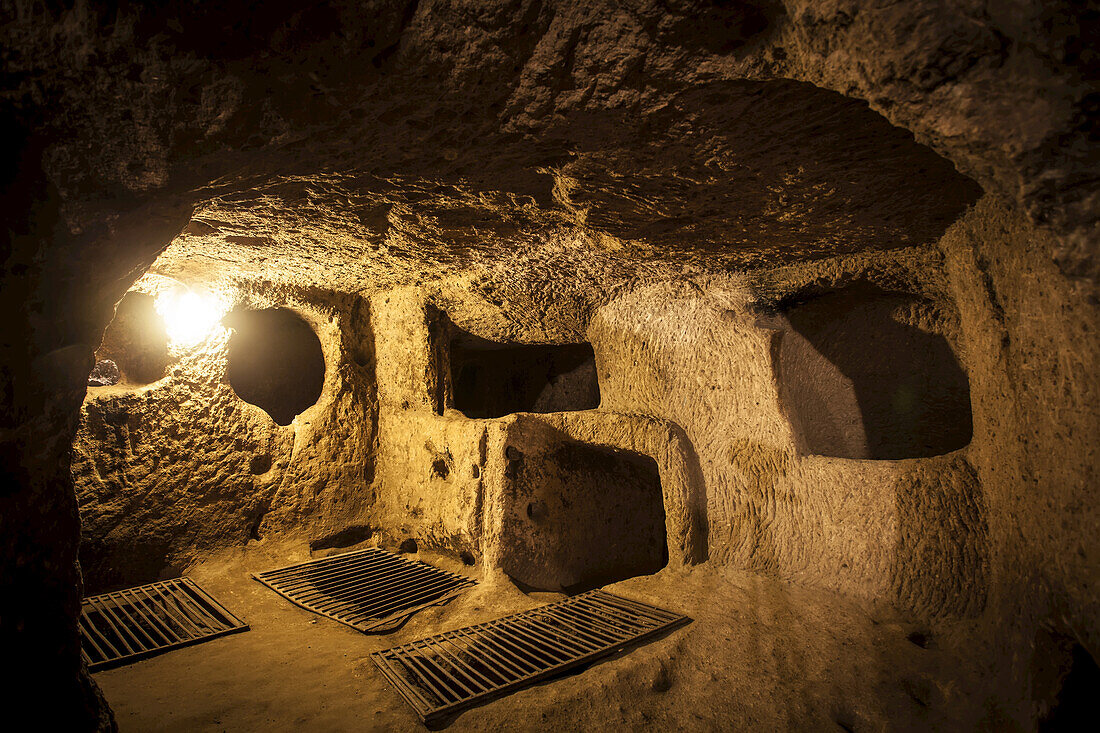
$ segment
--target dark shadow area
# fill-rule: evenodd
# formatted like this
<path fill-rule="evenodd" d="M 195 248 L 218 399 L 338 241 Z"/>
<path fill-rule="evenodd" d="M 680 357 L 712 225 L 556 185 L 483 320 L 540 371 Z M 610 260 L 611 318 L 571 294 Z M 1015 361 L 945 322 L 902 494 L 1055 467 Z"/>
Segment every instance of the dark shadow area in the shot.
<path fill-rule="evenodd" d="M 1054 702 L 1048 713 L 1038 721 L 1038 730 L 1042 733 L 1058 733 L 1064 731 L 1077 731 L 1096 730 L 1100 723 L 1100 667 L 1084 647 L 1078 643 L 1073 643 L 1068 668 L 1064 668 L 1060 689 Z"/>
<path fill-rule="evenodd" d="M 106 329 L 100 346 L 96 353 L 97 365 L 89 379 L 89 386 L 101 386 L 120 382 L 135 385 L 149 384 L 163 378 L 169 361 L 167 333 L 163 319 L 155 310 L 153 297 L 144 293 L 132 291 L 127 293 L 117 305 L 113 319 Z M 105 361 L 114 363 L 121 376 L 114 381 L 99 379 L 102 384 L 93 384 L 93 378 L 110 369 L 99 365 Z"/>
<path fill-rule="evenodd" d="M 101 594 L 180 575 L 183 570 L 169 561 L 170 548 L 168 542 L 156 537 L 137 538 L 123 546 L 96 538 L 82 537 L 79 548 L 79 560 L 82 570 L 85 595 Z"/>
<path fill-rule="evenodd" d="M 506 516 L 504 533 L 508 550 L 503 564 L 505 572 L 522 588 L 578 593 L 631 577 L 655 573 L 668 564 L 664 501 L 657 464 L 652 458 L 637 453 L 576 443 L 565 443 L 547 453 L 523 454 L 516 462 L 514 479 L 515 501 Z"/>
<path fill-rule="evenodd" d="M 280 425 L 289 425 L 295 416 L 314 404 L 320 396 L 324 382 L 325 364 L 319 340 L 309 325 L 289 309 L 271 309 L 233 312 L 224 318 L 224 324 L 233 330 L 229 345 L 227 378 L 234 391 L 242 400 L 261 407 Z"/>
<path fill-rule="evenodd" d="M 452 340 L 450 354 L 453 406 L 470 418 L 494 418 L 518 412 L 545 413 L 594 409 L 600 405 L 600 394 L 593 350 L 590 344 L 538 345 L 500 344 L 466 335 Z"/>
<path fill-rule="evenodd" d="M 968 379 L 945 336 L 935 331 L 923 303 L 912 296 L 884 291 L 868 283 L 858 283 L 839 291 L 781 304 L 793 332 L 784 334 L 778 361 L 780 389 L 786 410 L 810 454 L 852 458 L 897 459 L 940 455 L 966 446 L 972 438 L 972 421 Z"/>
<path fill-rule="evenodd" d="M 574 111 L 546 133 L 577 153 L 559 169 L 577 183 L 568 196 L 572 204 L 587 208 L 586 224 L 623 239 L 644 239 L 665 252 L 686 256 L 697 253 L 747 264 L 769 264 L 867 250 L 885 250 L 935 241 L 983 193 L 979 185 L 957 171 L 953 164 L 869 107 L 867 103 L 803 82 L 776 79 L 762 82 L 745 80 L 715 82 L 684 91 L 659 110 L 626 122 L 612 113 Z M 737 20 L 756 37 L 770 14 L 763 9 Z M 718 30 L 723 41 L 737 39 Z"/>
<path fill-rule="evenodd" d="M 374 532 L 374 528 L 368 525 L 352 525 L 330 535 L 311 541 L 309 546 L 311 552 L 327 549 L 347 548 L 369 540 Z"/>

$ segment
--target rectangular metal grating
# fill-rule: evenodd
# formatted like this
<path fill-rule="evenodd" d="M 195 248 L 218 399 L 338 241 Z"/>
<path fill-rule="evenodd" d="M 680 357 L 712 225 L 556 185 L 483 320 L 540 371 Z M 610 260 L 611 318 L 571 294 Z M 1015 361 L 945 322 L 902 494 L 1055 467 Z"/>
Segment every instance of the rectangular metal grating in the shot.
<path fill-rule="evenodd" d="M 83 654 L 90 670 L 94 671 L 133 662 L 168 650 L 201 642 L 224 635 L 248 630 L 248 626 L 235 616 L 188 578 L 178 578 L 85 598 L 79 623 Z"/>
<path fill-rule="evenodd" d="M 379 632 L 385 627 L 398 624 L 418 610 L 450 599 L 476 583 L 473 579 L 443 570 L 422 562 L 410 560 L 378 548 L 367 549 L 328 557 L 253 575 L 254 578 L 303 608 L 328 617 L 364 632 Z"/>
<path fill-rule="evenodd" d="M 482 624 L 456 630 L 370 654 L 373 661 L 426 724 L 463 709 L 500 696 L 543 679 L 610 654 L 619 649 L 690 621 L 688 617 L 602 591 L 595 590 L 549 605 Z"/>

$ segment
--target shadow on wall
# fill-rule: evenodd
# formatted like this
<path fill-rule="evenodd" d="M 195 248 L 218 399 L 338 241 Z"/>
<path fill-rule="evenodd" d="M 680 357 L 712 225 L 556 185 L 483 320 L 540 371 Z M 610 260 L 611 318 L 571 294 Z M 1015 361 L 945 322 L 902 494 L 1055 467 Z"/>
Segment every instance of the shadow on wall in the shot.
<path fill-rule="evenodd" d="M 968 379 L 943 332 L 942 316 L 930 305 L 912 296 L 887 292 L 865 282 L 809 299 L 795 299 L 781 306 L 791 329 L 782 335 L 777 362 L 780 398 L 805 453 L 857 459 L 898 459 L 941 455 L 967 446 L 973 434 Z"/>
<path fill-rule="evenodd" d="M 1032 678 L 1032 693 L 1039 709 L 1038 733 L 1054 733 L 1058 731 L 1087 730 L 1091 727 L 1084 722 L 1100 720 L 1100 698 L 1096 693 L 1100 688 L 1100 666 L 1084 647 L 1067 636 L 1041 631 L 1036 635 L 1035 652 L 1030 671 Z"/>
<path fill-rule="evenodd" d="M 226 376 L 235 393 L 243 400 L 263 408 L 279 425 L 289 425 L 297 415 L 314 404 L 320 397 L 324 382 L 325 362 L 319 339 L 307 323 L 287 308 L 235 311 L 224 318 L 223 323 L 234 331 L 230 340 Z"/>

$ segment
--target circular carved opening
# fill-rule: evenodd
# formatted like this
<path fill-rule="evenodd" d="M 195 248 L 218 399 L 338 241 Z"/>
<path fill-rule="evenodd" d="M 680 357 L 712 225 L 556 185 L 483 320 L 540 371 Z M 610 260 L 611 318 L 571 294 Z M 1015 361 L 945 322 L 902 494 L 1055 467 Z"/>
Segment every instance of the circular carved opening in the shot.
<path fill-rule="evenodd" d="M 232 312 L 223 322 L 233 331 L 229 344 L 227 378 L 235 393 L 242 399 L 263 409 L 280 425 L 289 425 L 296 416 L 315 403 L 320 396 L 324 382 L 325 364 L 319 340 L 309 325 L 290 310 L 278 308 Z"/>
<path fill-rule="evenodd" d="M 102 342 L 96 353 L 97 364 L 89 378 L 89 386 L 102 386 L 121 383 L 136 385 L 150 384 L 163 378 L 169 361 L 167 334 L 163 320 L 155 310 L 153 296 L 132 290 L 126 294 L 116 307 L 115 315 L 104 334 Z M 103 381 L 102 377 L 109 372 L 115 381 Z"/>

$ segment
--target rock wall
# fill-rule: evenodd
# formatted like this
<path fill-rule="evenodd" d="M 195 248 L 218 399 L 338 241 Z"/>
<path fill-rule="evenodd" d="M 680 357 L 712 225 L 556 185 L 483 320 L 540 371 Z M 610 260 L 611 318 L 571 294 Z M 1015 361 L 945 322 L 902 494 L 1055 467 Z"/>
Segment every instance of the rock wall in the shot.
<path fill-rule="evenodd" d="M 976 619 L 988 629 L 1011 617 L 1020 638 L 1053 617 L 1063 632 L 1091 643 L 1093 565 L 1086 536 L 1097 518 L 1083 508 L 1095 455 L 1086 439 L 1097 425 L 1089 391 L 1062 391 L 1092 366 L 1094 309 L 1040 254 L 1044 245 L 1034 227 L 990 195 L 951 228 L 938 247 L 833 259 L 704 280 L 623 288 L 590 315 L 586 336 L 595 352 L 601 404 L 590 410 L 471 419 L 455 410 L 449 371 L 452 320 L 482 324 L 483 337 L 500 338 L 501 314 L 431 287 L 383 291 L 366 300 L 320 293 L 260 297 L 261 285 L 239 297 L 257 305 L 292 304 L 315 326 L 330 366 L 321 401 L 285 429 L 236 397 L 226 383 L 224 334 L 172 367 L 164 381 L 143 389 L 105 388 L 85 403 L 73 469 L 84 506 L 87 574 L 95 582 L 138 582 L 215 549 L 273 533 L 319 540 L 361 527 L 395 546 L 406 540 L 449 551 L 536 588 L 573 587 L 605 577 L 654 571 L 668 561 L 729 565 L 898 606 L 924 618 Z M 804 433 L 809 404 L 790 385 L 818 384 L 849 451 L 824 450 Z M 1054 393 L 1012 385 L 1011 376 L 1039 354 L 1061 355 L 1049 373 L 1065 376 Z M 946 416 L 965 408 L 965 436 L 950 422 L 950 441 L 921 421 L 903 420 L 923 400 Z M 874 418 L 844 362 L 862 342 L 869 349 L 863 377 L 878 386 L 872 409 L 894 411 Z M 911 458 L 875 458 L 869 429 L 884 419 Z M 631 463 L 615 479 L 593 478 L 579 454 L 608 456 L 597 468 L 607 472 L 623 454 L 652 467 L 648 472 Z M 1013 285 L 1020 298 L 1003 303 L 993 278 L 1017 272 L 1034 286 Z M 819 338 L 791 310 L 822 302 L 829 307 L 815 317 L 829 337 Z M 622 538 L 623 558 L 584 539 L 592 535 Z M 926 357 L 962 375 L 961 387 L 924 363 Z M 1064 491 L 1038 496 L 1027 486 L 1061 480 Z M 631 487 L 657 491 L 657 504 L 625 496 Z M 261 476 L 254 476 L 256 450 L 272 458 Z M 512 339 L 543 338 L 512 323 Z M 1053 298 L 1076 317 L 1054 317 Z M 931 339 L 948 351 L 912 350 Z M 1052 403 L 1060 412 L 1039 421 L 1037 413 Z M 649 552 L 653 540 L 665 544 L 660 558 Z M 592 510 L 571 520 L 574 503 Z M 142 555 L 156 567 L 128 566 Z M 894 378 L 876 379 L 874 372 L 889 367 Z M 800 371 L 792 378 L 792 341 Z M 617 535 L 604 522 L 626 523 Z M 837 297 L 857 302 L 836 310 Z"/>
<path fill-rule="evenodd" d="M 544 414 L 517 413 L 493 419 L 471 419 L 454 409 L 449 384 L 447 318 L 430 302 L 437 293 L 408 289 L 378 294 L 371 301 L 379 368 L 378 472 L 372 491 L 371 521 L 395 545 L 410 537 L 423 545 L 472 555 L 494 571 L 519 565 L 517 552 L 527 557 L 548 553 L 562 542 L 562 536 L 546 532 L 516 544 L 513 518 L 525 516 L 533 485 L 545 480 L 563 489 L 560 473 L 569 470 L 554 457 L 583 446 L 598 446 L 610 452 L 621 451 L 655 462 L 661 496 L 653 511 L 660 511 L 668 558 L 674 563 L 697 562 L 705 555 L 705 521 L 695 491 L 698 468 L 690 445 L 676 426 L 644 415 L 619 415 L 602 409 Z M 617 487 L 601 484 L 598 490 L 624 501 Z M 553 499 L 571 501 L 566 492 Z M 448 315 L 472 316 L 470 311 Z"/>
<path fill-rule="evenodd" d="M 81 412 L 81 423 L 73 447 L 73 479 L 81 509 L 83 539 L 80 557 L 89 594 L 177 575 L 193 560 L 218 549 L 258 540 L 273 530 L 318 539 L 356 522 L 367 505 L 366 489 L 373 476 L 374 405 L 373 350 L 366 310 L 360 299 L 246 286 L 225 295 L 240 307 L 287 306 L 302 316 L 320 338 L 327 368 L 320 398 L 285 427 L 261 409 L 240 399 L 227 379 L 230 332 L 220 327 L 200 345 L 182 351 L 164 378 L 148 386 L 90 387 Z"/>
<path fill-rule="evenodd" d="M 994 545 L 1014 548 L 991 566 L 1026 568 L 1052 607 L 1046 612 L 1083 640 L 1096 636 L 1095 518 L 1080 487 L 1095 484 L 1094 411 L 1097 186 L 1095 181 L 1096 15 L 1076 2 L 771 2 L 511 2 L 328 2 L 263 14 L 229 4 L 48 4 L 19 0 L 5 6 L 0 32 L 0 128 L 6 133 L 0 303 L 9 317 L 0 348 L 0 438 L 6 487 L 0 497 L 0 632 L 30 689 L 56 689 L 66 727 L 110 726 L 109 715 L 79 663 L 75 621 L 81 589 L 76 563 L 78 520 L 68 461 L 92 358 L 117 302 L 175 236 L 185 235 L 170 274 L 227 272 L 352 292 L 418 284 L 454 275 L 534 330 L 542 312 L 571 322 L 545 329 L 583 341 L 591 308 L 628 281 L 685 280 L 720 271 L 932 242 L 978 196 L 974 185 L 872 112 L 914 135 L 1003 201 L 1012 214 L 971 215 L 943 241 L 964 336 L 956 340 L 974 401 L 974 437 L 965 457 L 980 479 Z M 791 452 L 764 398 L 765 420 L 741 410 L 762 432 L 743 438 L 768 447 L 751 464 L 779 464 Z M 696 466 L 730 460 L 716 439 L 696 434 L 709 418 L 667 432 L 678 456 L 699 439 Z M 692 478 L 675 491 L 690 518 L 711 512 L 711 480 Z M 721 491 L 710 526 L 730 527 L 740 505 L 764 507 L 745 516 L 770 526 L 770 503 L 733 504 L 735 492 Z M 349 458 L 319 467 L 340 483 L 366 467 Z M 715 556 L 733 555 L 743 533 L 719 530 Z M 314 436 L 301 455 L 342 454 L 322 437 Z M 858 587 L 886 588 L 886 556 L 872 563 L 878 581 Z M 786 292 L 782 273 L 754 284 Z M 763 348 L 747 331 L 740 352 Z M 961 467 L 951 485 L 970 486 Z"/>
<path fill-rule="evenodd" d="M 783 343 L 798 333 L 774 306 L 809 286 L 836 290 L 882 271 L 891 272 L 892 287 L 915 287 L 933 265 L 911 253 L 877 262 L 821 263 L 789 271 L 709 283 L 706 287 L 654 286 L 627 293 L 596 312 L 589 334 L 597 354 L 604 409 L 663 418 L 683 428 L 700 462 L 710 560 L 898 604 L 922 615 L 973 615 L 984 608 L 988 546 L 982 490 L 963 454 L 905 460 L 858 460 L 814 455 L 789 420 L 792 404 L 783 389 Z M 879 320 L 844 322 L 850 337 L 870 345 L 889 336 Z M 834 410 L 846 404 L 859 416 L 855 397 L 837 393 L 830 404 Z M 817 351 L 817 369 L 832 364 Z M 897 273 L 915 267 L 909 279 Z"/>
<path fill-rule="evenodd" d="M 1095 376 L 1100 360 L 1100 310 L 1090 285 L 1062 277 L 1046 255 L 1050 236 L 1032 227 L 1020 213 L 989 196 L 950 229 L 942 241 L 949 284 L 959 306 L 963 363 L 969 373 L 974 411 L 974 438 L 966 453 L 985 494 L 993 553 L 990 563 L 1000 591 L 998 612 L 1005 618 L 1024 618 L 1023 627 L 1037 618 L 1084 644 L 1095 659 L 1100 651 L 1100 511 L 1093 500 L 1100 463 L 1095 437 L 1100 434 L 1100 411 Z"/>

